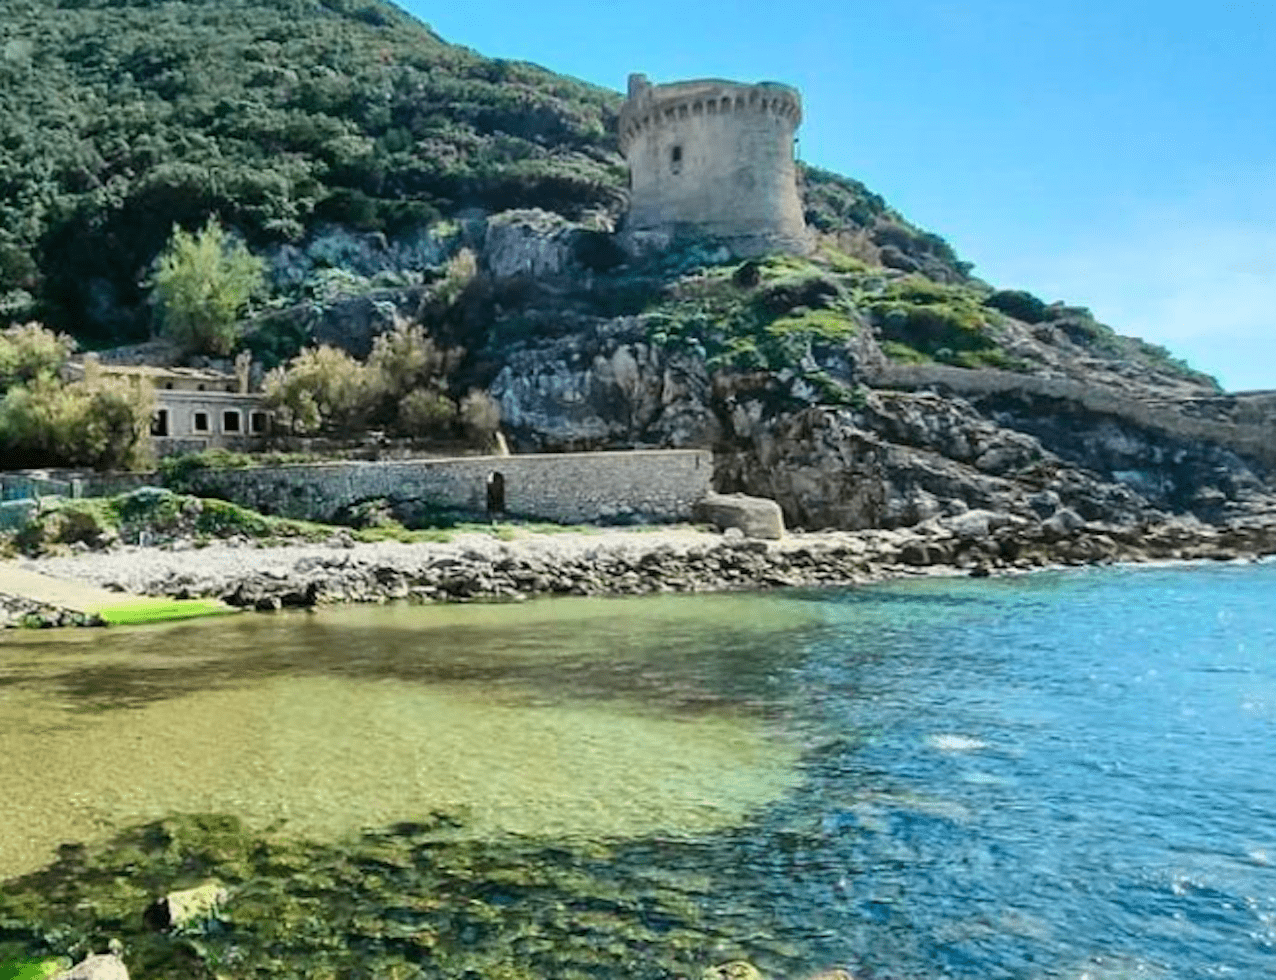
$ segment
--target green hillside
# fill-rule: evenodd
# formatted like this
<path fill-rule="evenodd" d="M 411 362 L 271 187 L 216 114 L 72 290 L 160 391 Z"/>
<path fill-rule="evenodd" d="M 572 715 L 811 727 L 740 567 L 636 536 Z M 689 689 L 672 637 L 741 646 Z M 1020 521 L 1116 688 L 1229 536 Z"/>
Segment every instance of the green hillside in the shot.
<path fill-rule="evenodd" d="M 175 221 L 191 229 L 214 212 L 257 247 L 299 239 L 322 221 L 392 234 L 473 208 L 540 207 L 575 219 L 598 211 L 615 218 L 624 206 L 625 169 L 613 134 L 620 95 L 527 64 L 491 59 L 443 41 L 425 25 L 383 0 L 0 0 L 0 323 L 36 318 L 97 344 L 144 337 L 149 321 L 143 280 Z M 914 230 L 857 182 L 814 171 L 807 179 L 808 216 L 816 227 L 833 233 L 871 227 L 940 278 L 960 278 L 965 270 L 941 238 Z"/>

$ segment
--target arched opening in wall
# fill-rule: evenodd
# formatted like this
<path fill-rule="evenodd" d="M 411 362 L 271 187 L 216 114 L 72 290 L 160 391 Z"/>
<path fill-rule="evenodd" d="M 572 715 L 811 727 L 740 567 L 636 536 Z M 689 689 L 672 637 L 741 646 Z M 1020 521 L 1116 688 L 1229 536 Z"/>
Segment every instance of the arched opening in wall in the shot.
<path fill-rule="evenodd" d="M 672 174 L 678 174 L 681 172 L 683 160 L 683 149 L 681 145 L 676 145 L 671 148 L 670 155 L 670 164 Z"/>
<path fill-rule="evenodd" d="M 494 517 L 499 514 L 504 514 L 506 509 L 505 490 L 505 477 L 500 471 L 493 471 L 488 475 L 486 483 L 486 510 L 489 517 Z"/>

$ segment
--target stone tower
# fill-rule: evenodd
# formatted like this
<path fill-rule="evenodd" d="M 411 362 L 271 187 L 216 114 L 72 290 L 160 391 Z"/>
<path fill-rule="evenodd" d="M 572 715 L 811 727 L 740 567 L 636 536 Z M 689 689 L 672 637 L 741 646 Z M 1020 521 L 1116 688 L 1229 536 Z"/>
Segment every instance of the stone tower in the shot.
<path fill-rule="evenodd" d="M 798 90 L 778 83 L 741 84 L 712 78 L 652 86 L 643 74 L 630 75 L 628 97 L 619 115 L 619 143 L 631 169 L 631 200 L 624 230 L 635 240 L 645 236 L 710 238 L 727 246 L 738 257 L 774 252 L 806 253 L 812 248 L 797 190 L 793 137 L 801 121 L 801 99 Z"/>

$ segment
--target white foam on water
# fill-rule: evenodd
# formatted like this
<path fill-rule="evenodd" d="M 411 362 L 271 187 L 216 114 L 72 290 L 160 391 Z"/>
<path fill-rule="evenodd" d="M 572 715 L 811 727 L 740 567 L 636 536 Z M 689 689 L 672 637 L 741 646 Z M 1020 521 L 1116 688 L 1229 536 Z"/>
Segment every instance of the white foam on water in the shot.
<path fill-rule="evenodd" d="M 978 751 L 989 747 L 989 743 L 976 737 L 949 733 L 937 733 L 927 737 L 926 741 L 930 747 L 942 752 L 969 752 Z"/>

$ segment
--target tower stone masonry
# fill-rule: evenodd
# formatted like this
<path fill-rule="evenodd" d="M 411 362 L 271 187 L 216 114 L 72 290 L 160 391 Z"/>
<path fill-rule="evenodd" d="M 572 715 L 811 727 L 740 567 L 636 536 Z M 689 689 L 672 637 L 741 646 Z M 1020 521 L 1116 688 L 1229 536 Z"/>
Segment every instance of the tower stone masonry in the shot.
<path fill-rule="evenodd" d="M 624 229 L 631 237 L 697 238 L 717 241 L 741 257 L 771 252 L 808 253 L 812 246 L 797 189 L 794 138 L 802 117 L 800 92 L 790 86 L 769 82 L 745 84 L 711 78 L 653 86 L 643 74 L 629 77 L 628 97 L 619 115 L 619 141 L 631 171 L 630 206 Z"/>

